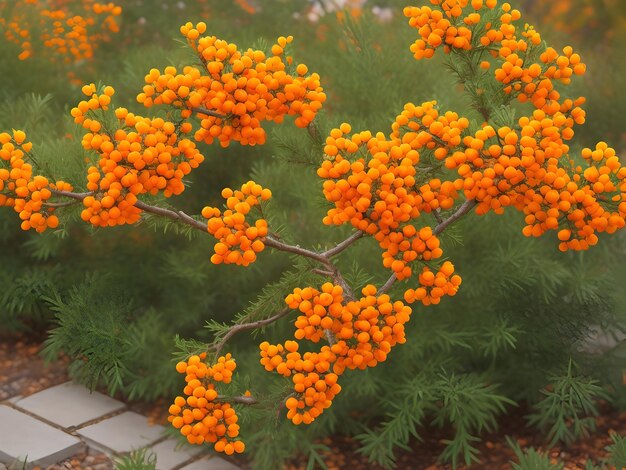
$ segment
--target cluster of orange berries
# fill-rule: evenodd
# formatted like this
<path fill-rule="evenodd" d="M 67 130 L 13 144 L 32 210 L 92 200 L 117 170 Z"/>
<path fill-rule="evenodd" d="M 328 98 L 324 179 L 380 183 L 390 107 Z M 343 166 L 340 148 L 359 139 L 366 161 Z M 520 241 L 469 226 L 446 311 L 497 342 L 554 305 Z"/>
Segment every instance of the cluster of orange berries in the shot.
<path fill-rule="evenodd" d="M 404 298 L 407 303 L 412 303 L 416 301 L 420 301 L 426 306 L 440 303 L 441 298 L 445 296 L 455 296 L 462 281 L 459 275 L 454 274 L 454 265 L 449 261 L 445 261 L 435 274 L 429 267 L 425 266 L 418 277 L 420 285 L 418 289 L 409 289 L 405 291 Z"/>
<path fill-rule="evenodd" d="M 343 297 L 343 289 L 330 283 L 325 283 L 320 291 L 311 287 L 302 289 L 296 288 L 293 293 L 286 297 L 285 301 L 290 308 L 300 310 L 303 314 L 298 317 L 295 323 L 296 330 L 294 336 L 297 340 L 306 339 L 315 343 L 326 337 L 326 330 L 331 330 L 337 318 L 341 316 Z"/>
<path fill-rule="evenodd" d="M 96 226 L 111 226 L 134 223 L 139 220 L 141 212 L 135 205 L 139 195 L 149 193 L 154 195 L 161 191 L 167 197 L 181 194 L 185 189 L 183 178 L 205 160 L 193 141 L 180 136 L 191 131 L 189 123 L 178 125 L 160 118 L 149 118 L 134 115 L 124 108 L 115 109 L 115 116 L 119 124 L 118 129 L 108 129 L 103 120 L 96 117 L 94 110 L 108 111 L 114 91 L 111 86 L 104 87 L 101 94 L 97 94 L 95 84 L 83 86 L 83 93 L 90 99 L 81 101 L 71 112 L 75 121 L 88 131 L 82 138 L 82 144 L 85 149 L 99 154 L 98 165 L 89 167 L 87 177 L 87 189 L 95 193 L 83 200 L 85 208 L 81 215 L 84 220 Z"/>
<path fill-rule="evenodd" d="M 430 227 L 425 227 L 418 231 L 410 222 L 422 213 L 451 209 L 462 187 L 462 180 L 443 181 L 435 177 L 420 184 L 418 170 L 426 174 L 433 169 L 433 163 L 422 157 L 433 155 L 435 161 L 446 158 L 452 150 L 461 144 L 463 133 L 470 123 L 451 111 L 440 115 L 434 101 L 417 106 L 409 103 L 395 121 L 389 139 L 379 132 L 375 137 L 366 131 L 350 135 L 351 127 L 346 123 L 331 131 L 324 148 L 325 158 L 317 172 L 324 180 L 323 191 L 327 200 L 334 204 L 323 221 L 327 225 L 339 225 L 348 222 L 356 228 L 374 236 L 383 250 L 383 264 L 394 272 L 399 279 L 406 279 L 412 275 L 411 263 L 416 260 L 428 261 L 441 257 L 443 253 Z"/>
<path fill-rule="evenodd" d="M 202 214 L 207 220 L 207 231 L 218 240 L 214 247 L 215 252 L 210 259 L 213 264 L 234 264 L 246 266 L 255 261 L 258 253 L 266 247 L 262 239 L 268 235 L 267 221 L 262 218 L 256 220 L 253 226 L 245 219 L 252 209 L 271 198 L 271 191 L 252 181 L 250 181 L 242 185 L 241 189 L 236 191 L 226 187 L 222 192 L 222 196 L 226 199 L 226 209 L 223 213 L 220 209 L 207 206 L 202 210 Z"/>
<path fill-rule="evenodd" d="M 338 375 L 331 371 L 331 365 L 336 359 L 336 355 L 332 353 L 329 346 L 323 346 L 319 352 L 306 352 L 302 354 L 298 352 L 299 344 L 295 341 L 288 340 L 284 344 L 272 345 L 268 342 L 260 343 L 261 357 L 261 363 L 267 371 L 274 371 L 285 377 L 291 377 L 294 393 L 285 402 L 288 411 L 286 416 L 295 424 L 309 424 L 325 410 L 332 405 L 332 401 L 341 390 L 341 386 L 337 383 Z"/>
<path fill-rule="evenodd" d="M 0 26 L 4 31 L 6 39 L 21 46 L 22 51 L 17 58 L 24 60 L 32 56 L 37 46 L 42 45 L 66 63 L 70 63 L 92 58 L 94 50 L 101 43 L 110 39 L 109 34 L 119 31 L 118 18 L 121 14 L 123 8 L 111 2 L 104 3 L 93 0 L 26 0 L 20 5 L 11 6 L 12 0 L 0 1 Z M 32 37 L 35 31 L 39 37 Z M 34 23 L 32 18 L 37 18 Z"/>
<path fill-rule="evenodd" d="M 25 133 L 20 130 L 14 130 L 12 134 L 0 133 L 0 206 L 12 207 L 22 220 L 21 229 L 26 230 L 33 229 L 40 233 L 49 228 L 56 228 L 59 223 L 58 217 L 54 214 L 54 207 L 45 205 L 52 195 L 51 190 L 67 191 L 73 188 L 67 183 L 60 181 L 52 185 L 45 176 L 33 175 L 33 169 L 31 164 L 27 162 L 32 148 L 32 143 L 27 141 Z"/>
<path fill-rule="evenodd" d="M 569 159 L 567 142 L 574 137 L 574 125 L 585 123 L 584 98 L 562 100 L 553 83 L 569 84 L 572 76 L 585 73 L 585 65 L 571 47 L 565 47 L 561 56 L 552 48 L 532 50 L 539 56 L 540 64 L 527 61 L 532 49 L 540 47 L 542 38 L 532 27 L 526 26 L 519 39 L 515 23 L 522 15 L 504 2 L 497 22 L 486 24 L 476 51 L 487 49 L 504 63 L 495 73 L 495 78 L 506 85 L 503 92 L 511 94 L 523 102 L 530 101 L 536 109 L 531 116 L 520 118 L 516 128 L 502 127 L 497 129 L 486 123 L 472 135 L 468 130 L 470 121 L 451 112 L 439 114 L 434 101 L 417 106 L 409 103 L 395 121 L 389 139 L 380 132 L 374 137 L 368 130 L 349 136 L 350 126 L 346 124 L 331 131 L 324 150 L 326 157 L 317 174 L 324 179 L 323 194 L 333 205 L 323 223 L 338 225 L 348 222 L 358 229 L 375 236 L 383 250 L 383 263 L 395 273 L 398 279 L 406 279 L 412 275 L 411 261 L 437 259 L 442 255 L 438 239 L 434 237 L 428 242 L 414 235 L 418 230 L 408 223 L 424 212 L 451 210 L 460 190 L 470 200 L 476 201 L 476 212 L 482 214 L 492 211 L 502 213 L 505 207 L 513 206 L 527 215 L 524 235 L 535 236 L 560 228 L 561 249 L 583 249 L 597 242 L 596 232 L 618 229 L 624 222 L 620 208 L 623 172 L 613 149 L 607 149 L 611 164 L 602 169 L 603 180 L 587 184 Z M 463 9 L 470 6 L 474 12 L 464 16 L 464 23 L 470 27 L 482 21 L 478 11 L 484 8 L 494 10 L 498 1 L 431 0 L 441 9 L 409 7 L 405 10 L 411 24 L 419 28 L 425 42 L 433 35 L 444 35 L 449 22 L 464 15 Z M 446 168 L 457 171 L 460 177 L 443 183 L 437 178 L 429 179 L 430 172 L 440 169 L 443 161 Z"/>
<path fill-rule="evenodd" d="M 175 367 L 178 372 L 185 375 L 186 385 L 183 390 L 184 396 L 177 396 L 169 409 L 170 415 L 168 419 L 191 444 L 212 443 L 216 452 L 223 452 L 229 455 L 243 452 L 245 448 L 244 442 L 236 439 L 239 433 L 238 417 L 234 408 L 228 403 L 219 400 L 216 384 L 220 383 L 227 384 L 231 382 L 236 365 L 230 354 L 219 357 L 214 365 L 209 366 L 203 361 L 206 357 L 206 352 L 199 355 L 193 355 L 186 361 L 179 362 Z"/>
<path fill-rule="evenodd" d="M 445 52 L 449 53 L 452 49 L 467 50 L 472 48 L 472 32 L 470 28 L 480 22 L 481 16 L 478 11 L 484 8 L 491 9 L 495 8 L 498 0 L 471 0 L 472 11 L 463 17 L 464 10 L 468 5 L 470 0 L 431 0 L 431 4 L 440 6 L 441 10 L 426 6 L 422 7 L 404 7 L 404 14 L 409 20 L 410 25 L 418 30 L 421 38 L 411 45 L 410 49 L 416 59 L 431 58 L 438 47 L 443 46 Z"/>
<path fill-rule="evenodd" d="M 339 129 L 333 129 L 327 139 L 324 150 L 326 157 L 317 172 L 320 177 L 325 179 L 323 189 L 325 198 L 334 204 L 323 221 L 325 225 L 339 225 L 348 222 L 358 229 L 373 235 L 381 231 L 385 233 L 395 229 L 401 224 L 419 215 L 417 206 L 422 202 L 418 193 L 412 189 L 415 184 L 416 166 L 419 161 L 419 153 L 408 144 L 394 145 L 380 133 L 374 138 L 370 132 L 362 132 L 349 136 L 352 127 L 344 122 Z M 366 156 L 371 157 L 367 162 Z"/>
<path fill-rule="evenodd" d="M 438 259 L 443 255 L 443 251 L 440 247 L 440 240 L 434 235 L 431 226 L 426 226 L 417 231 L 414 225 L 408 224 L 403 227 L 401 231 L 395 231 L 385 234 L 380 232 L 374 237 L 379 241 L 379 245 L 384 251 L 382 255 L 383 262 L 383 266 L 394 272 L 398 280 L 403 280 L 408 278 L 412 275 L 413 271 L 411 263 L 417 260 L 422 261 L 429 261 Z"/>
<path fill-rule="evenodd" d="M 292 379 L 294 392 L 286 402 L 288 412 L 287 417 L 295 424 L 309 424 L 331 405 L 334 397 L 341 391 L 337 378 L 347 369 L 366 369 L 386 360 L 388 354 L 394 346 L 405 342 L 404 326 L 410 318 L 411 308 L 399 301 L 393 302 L 387 294 L 377 295 L 376 286 L 368 285 L 362 289 L 363 297 L 357 300 L 346 300 L 341 286 L 325 283 L 320 290 L 309 287 L 303 289 L 297 288 L 284 299 L 290 308 L 299 310 L 302 314 L 296 320 L 294 337 L 298 340 L 304 339 L 317 343 L 323 336 L 329 341 L 329 345 L 324 345 L 319 351 L 300 353 L 298 341 L 288 340 L 284 344 L 272 345 L 266 341 L 261 344 L 261 363 L 266 369 Z"/>
<path fill-rule="evenodd" d="M 167 67 L 163 73 L 153 68 L 145 78 L 146 86 L 136 99 L 148 107 L 157 104 L 167 104 L 180 108 L 182 117 L 187 118 L 195 113 L 200 119 L 200 127 L 195 133 L 195 139 L 210 144 L 217 140 L 224 148 L 234 141 L 247 145 L 263 144 L 266 139 L 265 130 L 260 126 L 263 121 L 282 122 L 285 115 L 296 115 L 295 124 L 299 127 L 306 127 L 312 122 L 326 98 L 320 85 L 320 76 L 315 73 L 309 74 L 307 66 L 303 64 L 293 67 L 291 57 L 284 57 L 284 50 L 293 38 L 280 37 L 272 47 L 270 56 L 260 50 L 239 51 L 236 45 L 212 36 L 202 36 L 206 30 L 204 22 L 195 25 L 188 23 L 181 27 L 181 32 L 201 61 L 204 67 L 186 66 L 180 74 L 175 67 Z"/>
<path fill-rule="evenodd" d="M 583 103 L 585 99 L 579 98 L 577 103 L 560 103 L 561 96 L 555 87 L 555 81 L 568 85 L 573 75 L 583 75 L 586 70 L 579 54 L 575 53 L 570 45 L 563 48 L 563 55 L 559 55 L 556 50 L 550 47 L 541 53 L 538 62 L 529 61 L 529 55 L 532 45 L 541 41 L 538 33 L 534 33 L 531 44 L 526 40 L 513 38 L 509 40 L 503 40 L 499 51 L 499 55 L 503 62 L 500 68 L 496 69 L 495 74 L 496 80 L 504 84 L 504 92 L 516 97 L 521 103 L 530 102 L 535 108 L 543 111 L 550 115 L 571 110 L 582 116 L 582 124 L 584 120 L 584 112 L 577 105 Z"/>
<path fill-rule="evenodd" d="M 514 207 L 526 214 L 526 225 L 523 230 L 524 235 L 537 237 L 549 230 L 559 230 L 560 249 L 584 250 L 597 243 L 597 232 L 613 232 L 623 226 L 626 213 L 626 173 L 614 151 L 604 143 L 599 143 L 595 151 L 586 148 L 582 155 L 590 162 L 587 169 L 574 165 L 569 156 L 569 146 L 565 143 L 574 136 L 573 126 L 577 123 L 575 116 L 558 112 L 552 116 L 536 108 L 530 117 L 520 117 L 517 130 L 506 127 L 496 129 L 488 125 L 463 139 L 463 146 L 446 158 L 445 167 L 456 170 L 461 178 L 458 184 L 463 190 L 465 197 L 477 201 L 476 213 L 484 214 L 490 211 L 501 214 L 506 207 Z M 569 168 L 559 163 L 565 159 Z M 595 162 L 604 163 L 598 167 Z"/>
<path fill-rule="evenodd" d="M 441 159 L 446 157 L 450 149 L 458 146 L 461 142 L 461 136 L 469 126 L 469 120 L 451 111 L 441 114 L 437 108 L 437 101 L 432 100 L 416 106 L 412 103 L 405 104 L 403 111 L 396 118 L 392 124 L 391 139 L 398 143 L 407 143 L 415 150 L 430 150 L 435 158 Z"/>
<path fill-rule="evenodd" d="M 486 50 L 503 63 L 495 70 L 495 78 L 504 85 L 503 91 L 515 97 L 521 102 L 531 102 L 534 107 L 552 115 L 558 112 L 566 112 L 560 100 L 560 94 L 555 87 L 555 82 L 569 84 L 573 75 L 584 75 L 586 68 L 579 55 L 569 46 L 563 48 L 563 55 L 559 55 L 553 48 L 543 46 L 541 36 L 532 26 L 526 25 L 518 38 L 518 27 L 513 23 L 521 19 L 520 10 L 513 9 L 509 3 L 503 3 L 500 8 L 501 13 L 497 21 L 481 21 L 481 9 L 494 10 L 497 5 L 497 0 L 431 0 L 431 4 L 438 6 L 440 9 L 428 7 L 406 7 L 404 13 L 409 19 L 409 24 L 419 30 L 420 38 L 410 48 L 417 59 L 432 57 L 436 48 L 443 44 L 446 53 L 450 53 L 452 48 L 474 52 L 481 54 Z M 473 44 L 473 30 L 480 24 L 481 37 Z M 480 66 L 486 69 L 490 68 L 490 62 L 484 60 Z M 578 115 L 582 112 L 576 103 L 574 110 Z M 538 61 L 531 60 L 540 52 Z M 458 21 L 463 16 L 463 27 Z"/>
<path fill-rule="evenodd" d="M 528 236 L 539 236 L 547 230 L 558 230 L 559 247 L 561 251 L 586 249 L 598 243 L 597 233 L 612 233 L 624 227 L 626 216 L 626 168 L 622 166 L 614 150 L 605 143 L 600 141 L 594 150 L 587 148 L 583 149 L 582 155 L 589 163 L 586 169 L 576 165 L 572 176 L 557 166 L 555 159 L 548 162 L 546 175 L 544 182 L 554 179 L 550 184 L 544 184 L 536 191 L 526 191 L 525 198 L 526 227 L 523 232 Z"/>

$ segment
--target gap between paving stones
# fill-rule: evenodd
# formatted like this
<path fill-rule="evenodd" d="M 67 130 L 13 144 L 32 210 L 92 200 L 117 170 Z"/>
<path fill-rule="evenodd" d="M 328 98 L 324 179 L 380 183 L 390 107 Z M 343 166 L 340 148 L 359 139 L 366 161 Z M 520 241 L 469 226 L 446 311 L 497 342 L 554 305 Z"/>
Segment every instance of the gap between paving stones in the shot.
<path fill-rule="evenodd" d="M 15 409 L 23 413 L 57 429 L 73 435 L 77 431 L 85 427 L 110 418 L 128 411 L 126 408 L 113 412 L 107 415 L 90 420 L 79 426 L 73 426 L 66 428 L 40 416 L 13 403 L 8 400 L 0 403 Z"/>
<path fill-rule="evenodd" d="M 130 450 L 119 451 L 108 446 L 104 443 L 84 435 L 80 431 L 108 420 L 113 419 L 125 413 L 141 427 L 140 418 L 145 418 L 147 427 L 153 427 L 148 424 L 145 416 L 128 410 L 126 403 L 120 402 L 123 406 L 115 411 L 108 412 L 102 415 L 79 424 L 65 427 L 24 407 L 20 406 L 19 402 L 35 396 L 39 393 L 50 394 L 49 390 L 56 388 L 57 392 L 66 389 L 73 389 L 78 393 L 86 393 L 82 390 L 78 390 L 68 382 L 41 391 L 27 397 L 14 396 L 0 402 L 2 404 L 81 441 L 88 450 L 103 451 L 112 460 L 116 457 L 127 455 L 134 450 L 144 448 L 149 452 L 154 449 L 157 456 L 161 452 L 162 463 L 168 467 L 156 466 L 160 470 L 183 470 L 199 468 L 220 470 L 224 469 L 235 470 L 240 468 L 229 461 L 199 449 L 187 448 L 176 450 L 176 441 L 166 434 L 155 438 L 154 432 L 150 433 L 152 437 L 146 437 L 146 444 L 134 447 Z M 184 460 L 179 460 L 172 454 L 175 452 L 183 452 L 178 458 Z M 154 426 L 158 428 L 165 429 L 161 426 Z"/>

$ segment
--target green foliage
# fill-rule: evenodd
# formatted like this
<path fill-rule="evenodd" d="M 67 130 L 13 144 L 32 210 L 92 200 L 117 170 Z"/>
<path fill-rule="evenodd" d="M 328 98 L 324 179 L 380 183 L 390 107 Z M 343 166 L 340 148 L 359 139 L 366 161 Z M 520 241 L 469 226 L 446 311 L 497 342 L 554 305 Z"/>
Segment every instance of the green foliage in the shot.
<path fill-rule="evenodd" d="M 595 422 L 594 417 L 599 414 L 595 403 L 602 398 L 606 398 L 606 393 L 597 381 L 586 377 L 573 375 L 574 366 L 571 360 L 568 366 L 566 375 L 559 375 L 550 377 L 550 386 L 542 391 L 543 398 L 534 405 L 534 410 L 529 416 L 529 423 L 547 431 L 551 446 L 560 441 L 569 444 L 579 438 L 588 436 L 591 431 L 595 430 Z"/>
<path fill-rule="evenodd" d="M 459 376 L 441 374 L 439 384 L 441 396 L 443 403 L 435 414 L 434 423 L 443 426 L 449 422 L 455 430 L 454 438 L 445 441 L 447 446 L 441 456 L 443 460 L 450 461 L 455 469 L 461 457 L 466 465 L 480 461 L 477 457 L 478 450 L 471 444 L 480 440 L 477 436 L 484 430 L 489 431 L 494 430 L 496 426 L 495 416 L 505 411 L 505 405 L 513 405 L 512 401 L 501 395 L 497 394 L 495 386 L 485 384 L 479 377 L 471 375 Z"/>
<path fill-rule="evenodd" d="M 455 469 L 461 461 L 468 465 L 479 461 L 474 443 L 478 441 L 477 435 L 484 430 L 495 430 L 497 416 L 505 411 L 505 405 L 513 405 L 512 401 L 497 393 L 495 386 L 486 384 L 478 375 L 459 375 L 441 372 L 433 376 L 423 375 L 411 379 L 385 399 L 386 406 L 392 410 L 380 427 L 370 429 L 357 437 L 362 443 L 361 451 L 371 460 L 387 468 L 393 468 L 395 464 L 394 449 L 398 447 L 406 449 L 411 437 L 419 438 L 419 430 L 427 416 L 433 416 L 432 424 L 442 427 L 449 425 L 454 431 L 454 436 L 450 439 L 445 440 L 446 447 L 441 456 L 442 460 L 450 461 Z"/>
<path fill-rule="evenodd" d="M 157 456 L 150 449 L 146 448 L 141 449 L 135 450 L 126 455 L 116 458 L 115 463 L 115 470 L 156 470 Z"/>
<path fill-rule="evenodd" d="M 507 441 L 509 445 L 515 452 L 518 462 L 511 462 L 512 470 L 559 470 L 564 468 L 564 464 L 560 462 L 555 462 L 547 455 L 531 448 L 524 450 L 520 447 L 519 443 L 507 436 Z M 626 439 L 614 433 L 611 436 L 613 443 L 606 448 L 610 455 L 597 466 L 590 460 L 586 462 L 585 470 L 600 470 L 619 469 L 626 468 Z"/>
<path fill-rule="evenodd" d="M 133 307 L 127 300 L 104 294 L 102 287 L 104 283 L 98 276 L 89 276 L 83 284 L 71 290 L 65 299 L 58 294 L 45 299 L 55 313 L 57 326 L 51 332 L 43 352 L 50 358 L 55 358 L 62 350 L 74 360 L 70 366 L 70 373 L 94 389 L 101 381 L 106 384 L 111 395 L 122 386 L 124 378 L 128 372 L 125 360 L 133 340 L 130 330 L 119 328 L 124 319 L 132 314 Z"/>
<path fill-rule="evenodd" d="M 563 464 L 557 463 L 552 463 L 550 458 L 548 455 L 539 452 L 533 448 L 527 449 L 526 451 L 522 450 L 518 443 L 510 439 L 507 439 L 509 444 L 515 452 L 518 462 L 510 462 L 513 470 L 563 470 Z"/>
<path fill-rule="evenodd" d="M 610 446 L 606 447 L 610 454 L 608 461 L 608 463 L 618 469 L 626 468 L 626 437 L 614 433 L 610 436 L 613 442 Z"/>

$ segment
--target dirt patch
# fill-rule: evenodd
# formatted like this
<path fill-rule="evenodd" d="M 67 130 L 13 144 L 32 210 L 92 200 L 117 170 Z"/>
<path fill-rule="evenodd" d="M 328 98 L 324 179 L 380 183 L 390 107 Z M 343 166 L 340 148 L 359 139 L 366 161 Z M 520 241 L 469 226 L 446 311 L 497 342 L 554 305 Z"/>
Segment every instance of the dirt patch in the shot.
<path fill-rule="evenodd" d="M 510 460 L 515 460 L 515 454 L 506 441 L 506 435 L 518 442 L 522 449 L 533 447 L 539 451 L 550 456 L 553 463 L 564 462 L 564 470 L 584 470 L 587 462 L 601 465 L 608 455 L 606 447 L 612 443 L 610 434 L 626 435 L 626 413 L 619 413 L 607 405 L 601 405 L 601 414 L 596 420 L 597 429 L 590 437 L 579 440 L 570 447 L 559 446 L 547 447 L 544 437 L 538 434 L 534 428 L 528 428 L 524 417 L 526 410 L 520 409 L 502 418 L 497 433 L 481 435 L 482 441 L 477 446 L 480 451 L 481 463 L 468 467 L 459 465 L 458 470 L 476 469 L 487 470 L 511 470 Z M 452 466 L 439 463 L 438 458 L 445 446 L 445 439 L 451 436 L 451 432 L 439 429 L 424 428 L 419 433 L 423 441 L 414 440 L 409 444 L 410 450 L 400 450 L 396 452 L 398 470 L 451 470 Z M 325 453 L 325 462 L 329 470 L 338 470 L 346 468 L 376 470 L 382 470 L 383 467 L 368 463 L 367 459 L 358 451 L 359 443 L 349 437 L 336 436 L 320 441 L 331 450 Z M 299 470 L 307 468 L 307 458 L 302 456 L 292 461 L 287 467 L 288 470 Z"/>
<path fill-rule="evenodd" d="M 70 380 L 67 371 L 69 360 L 65 356 L 54 362 L 46 364 L 40 353 L 42 349 L 42 341 L 20 336 L 0 337 L 0 402 L 17 395 L 27 396 Z"/>

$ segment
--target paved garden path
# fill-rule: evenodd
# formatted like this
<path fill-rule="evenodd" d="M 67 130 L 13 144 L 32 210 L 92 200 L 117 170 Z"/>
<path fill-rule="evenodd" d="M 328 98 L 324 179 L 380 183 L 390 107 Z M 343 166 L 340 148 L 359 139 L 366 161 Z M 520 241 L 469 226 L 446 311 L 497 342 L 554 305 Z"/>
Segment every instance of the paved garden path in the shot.
<path fill-rule="evenodd" d="M 98 392 L 91 392 L 83 386 L 69 382 L 43 390 L 24 398 L 18 396 L 0 403 L 0 468 L 27 461 L 26 469 L 37 467 L 43 468 L 63 461 L 88 448 L 103 452 L 112 457 L 119 456 L 136 449 L 147 448 L 156 455 L 156 470 L 238 470 L 236 466 L 218 456 L 207 456 L 199 446 L 178 446 L 179 441 L 166 435 L 164 426 L 158 425 L 149 425 L 147 417 L 128 410 L 125 404 Z"/>

